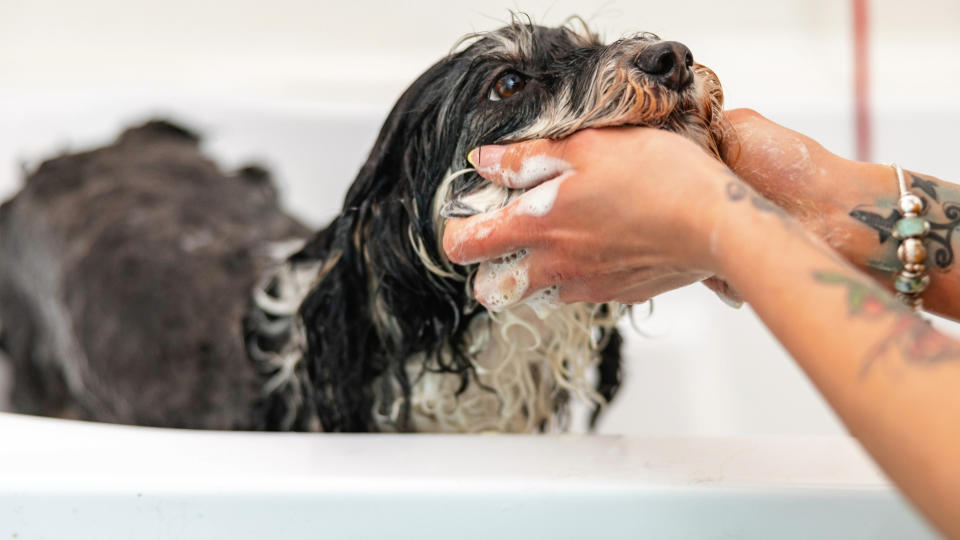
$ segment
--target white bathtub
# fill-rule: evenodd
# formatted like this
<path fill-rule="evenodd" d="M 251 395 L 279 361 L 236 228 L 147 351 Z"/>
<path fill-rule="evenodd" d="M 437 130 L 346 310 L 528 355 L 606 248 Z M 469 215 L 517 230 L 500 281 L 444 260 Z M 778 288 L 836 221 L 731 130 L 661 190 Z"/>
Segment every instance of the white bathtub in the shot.
<path fill-rule="evenodd" d="M 432 538 L 499 538 L 810 539 L 821 538 L 918 539 L 935 537 L 885 482 L 853 442 L 845 437 L 727 438 L 660 438 L 617 436 L 441 436 L 265 434 L 185 431 L 101 425 L 0 414 L 3 449 L 0 453 L 0 538 L 134 539 L 139 538 L 201 539 Z"/>
<path fill-rule="evenodd" d="M 594 538 L 928 538 L 934 536 L 889 485 L 845 431 L 796 366 L 747 309 L 732 311 L 700 287 L 691 287 L 659 298 L 654 315 L 638 323 L 647 336 L 627 330 L 627 384 L 601 424 L 601 436 L 530 437 L 342 436 L 187 432 L 100 425 L 0 414 L 0 538 L 414 538 Z M 312 225 L 321 225 L 335 213 L 387 110 L 378 108 L 134 93 L 55 92 L 0 97 L 0 199 L 16 190 L 21 162 L 32 163 L 59 150 L 85 148 L 108 142 L 122 126 L 161 114 L 203 132 L 209 149 L 227 168 L 258 160 L 274 171 L 290 207 Z M 772 118 L 807 132 L 842 153 L 851 147 L 845 114 L 825 108 L 816 115 L 764 110 Z M 899 159 L 909 163 L 910 151 L 900 146 Z"/>

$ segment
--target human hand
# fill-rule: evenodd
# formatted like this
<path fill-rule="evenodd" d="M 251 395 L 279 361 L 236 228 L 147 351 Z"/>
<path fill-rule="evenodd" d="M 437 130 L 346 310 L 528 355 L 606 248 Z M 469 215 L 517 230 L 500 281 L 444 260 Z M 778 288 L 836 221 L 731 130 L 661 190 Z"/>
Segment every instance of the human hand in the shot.
<path fill-rule="evenodd" d="M 850 212 L 858 205 L 874 201 L 879 193 L 895 197 L 896 187 L 891 170 L 886 166 L 847 160 L 830 152 L 811 138 L 777 124 L 749 109 L 738 109 L 724 112 L 728 128 L 721 146 L 721 156 L 733 172 L 767 199 L 775 203 L 802 223 L 807 230 L 820 237 L 849 260 L 862 266 L 864 235 L 872 232 L 850 218 Z"/>
<path fill-rule="evenodd" d="M 722 164 L 686 138 L 660 130 L 632 127 L 582 131 L 562 141 L 536 140 L 505 146 L 486 146 L 470 154 L 480 176 L 508 188 L 530 189 L 503 209 L 465 219 L 449 219 L 443 238 L 444 249 L 451 261 L 460 264 L 480 263 L 474 286 L 476 298 L 491 310 L 503 309 L 533 294 L 564 303 L 580 301 L 638 303 L 656 295 L 712 276 L 715 270 L 710 235 L 725 187 L 733 178 Z"/>

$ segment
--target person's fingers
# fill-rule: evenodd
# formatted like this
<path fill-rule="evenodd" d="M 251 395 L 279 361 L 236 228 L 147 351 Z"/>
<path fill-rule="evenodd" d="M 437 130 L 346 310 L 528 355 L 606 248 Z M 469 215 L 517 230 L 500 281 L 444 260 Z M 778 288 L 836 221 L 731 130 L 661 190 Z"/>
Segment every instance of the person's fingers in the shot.
<path fill-rule="evenodd" d="M 583 301 L 594 302 L 616 301 L 627 304 L 642 303 L 660 294 L 683 287 L 701 280 L 707 277 L 701 272 L 680 272 L 660 267 L 652 267 L 644 271 L 629 271 L 613 273 L 587 280 L 572 280 L 559 286 L 558 300 L 563 303 L 570 303 Z"/>
<path fill-rule="evenodd" d="M 474 278 L 474 293 L 476 300 L 492 311 L 499 311 L 515 305 L 531 292 L 529 271 L 530 259 L 530 254 L 528 250 L 522 249 L 509 255 L 481 263 Z"/>
<path fill-rule="evenodd" d="M 571 271 L 563 270 L 570 265 L 565 259 L 559 259 L 549 251 L 521 249 L 506 256 L 481 263 L 474 278 L 474 295 L 481 304 L 494 311 L 499 311 L 525 300 L 536 301 L 542 304 L 556 303 L 558 290 L 570 280 L 579 277 Z"/>
<path fill-rule="evenodd" d="M 584 273 L 567 265 L 548 251 L 522 249 L 509 255 L 481 263 L 474 278 L 474 295 L 479 302 L 492 311 L 501 311 L 522 302 L 529 302 L 541 307 L 585 301 L 594 302 L 619 301 L 625 303 L 640 303 L 662 293 L 700 281 L 707 277 L 702 271 L 682 271 L 658 265 L 639 270 L 633 269 L 604 274 Z"/>
<path fill-rule="evenodd" d="M 467 218 L 446 220 L 443 235 L 443 250 L 452 263 L 463 265 L 472 264 L 516 251 L 522 248 L 525 240 L 524 230 L 514 224 L 512 210 L 504 208 L 498 210 L 481 214 Z"/>
<path fill-rule="evenodd" d="M 732 307 L 737 308 L 741 307 L 744 301 L 738 292 L 734 289 L 724 280 L 715 276 L 712 276 L 702 281 L 704 285 L 715 293 L 723 302 Z"/>
<path fill-rule="evenodd" d="M 469 264 L 511 253 L 523 248 L 540 246 L 544 240 L 541 236 L 544 229 L 542 219 L 551 211 L 562 184 L 573 172 L 567 171 L 522 194 L 504 208 L 463 219 L 448 219 L 444 232 L 443 245 L 444 250 L 451 261 L 458 264 Z"/>
<path fill-rule="evenodd" d="M 564 158 L 567 142 L 544 139 L 538 139 L 507 145 L 488 145 L 473 149 L 468 155 L 468 161 L 475 166 L 477 173 L 488 180 L 511 189 L 528 189 L 567 172 L 573 170 L 573 166 Z"/>

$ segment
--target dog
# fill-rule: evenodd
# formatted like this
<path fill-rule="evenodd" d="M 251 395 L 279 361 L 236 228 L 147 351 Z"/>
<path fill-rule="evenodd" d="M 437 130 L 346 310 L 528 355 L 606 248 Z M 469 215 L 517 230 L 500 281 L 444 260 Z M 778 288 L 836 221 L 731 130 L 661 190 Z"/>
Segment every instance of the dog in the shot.
<path fill-rule="evenodd" d="M 716 156 L 721 138 L 722 89 L 713 71 L 696 63 L 686 46 L 645 33 L 606 44 L 577 18 L 559 27 L 543 27 L 519 17 L 500 30 L 469 36 L 422 75 L 399 97 L 333 223 L 314 234 L 281 210 L 267 171 L 254 167 L 226 175 L 199 152 L 197 135 L 168 122 L 152 122 L 123 134 L 111 147 L 49 160 L 30 175 L 20 193 L 0 208 L 0 344 L 15 366 L 13 402 L 19 411 L 120 423 L 216 429 L 421 432 L 540 432 L 567 429 L 573 400 L 592 405 L 591 427 L 621 385 L 621 338 L 615 326 L 625 307 L 615 304 L 526 303 L 495 311 L 477 304 L 472 288 L 476 267 L 451 264 L 440 247 L 445 220 L 501 207 L 518 194 L 480 179 L 466 160 L 467 151 L 484 144 L 566 137 L 582 129 L 629 125 L 654 127 L 680 133 Z"/>

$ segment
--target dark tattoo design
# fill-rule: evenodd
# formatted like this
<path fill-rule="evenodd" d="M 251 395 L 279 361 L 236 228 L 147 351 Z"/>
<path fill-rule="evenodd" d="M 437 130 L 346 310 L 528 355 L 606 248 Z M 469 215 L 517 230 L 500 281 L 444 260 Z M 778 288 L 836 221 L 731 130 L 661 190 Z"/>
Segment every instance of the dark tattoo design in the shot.
<path fill-rule="evenodd" d="M 956 228 L 960 225 L 960 205 L 954 203 L 946 202 L 941 205 L 944 215 L 949 221 L 945 223 L 930 223 L 931 231 L 927 238 L 940 244 L 934 251 L 934 260 L 937 266 L 941 269 L 946 269 L 952 265 L 954 257 L 951 241 L 951 237 Z"/>
<path fill-rule="evenodd" d="M 772 202 L 753 191 L 745 184 L 730 170 L 725 171 L 736 179 L 726 184 L 726 192 L 729 200 L 736 202 L 748 198 L 753 206 L 760 211 L 774 213 L 783 218 L 788 217 L 788 214 L 781 208 Z"/>
<path fill-rule="evenodd" d="M 922 191 L 935 201 L 939 201 L 938 195 L 936 189 L 936 183 L 930 180 L 926 180 L 917 176 L 917 175 L 907 172 L 913 181 L 910 187 L 916 188 Z"/>
<path fill-rule="evenodd" d="M 878 232 L 879 236 L 879 243 L 883 243 L 890 237 L 893 226 L 902 218 L 902 214 L 897 210 L 891 210 L 888 216 L 884 217 L 880 214 L 861 209 L 855 209 L 848 215 L 859 221 Z"/>
<path fill-rule="evenodd" d="M 920 365 L 930 365 L 952 360 L 960 359 L 960 347 L 952 340 L 933 329 L 930 324 L 919 317 L 910 309 L 884 290 L 871 282 L 837 272 L 823 271 L 814 271 L 813 276 L 817 282 L 845 287 L 847 294 L 846 303 L 850 316 L 871 320 L 881 320 L 890 316 L 894 316 L 894 325 L 888 335 L 865 354 L 860 376 L 865 378 L 873 365 L 892 351 L 899 351 L 901 357 L 908 363 Z"/>
<path fill-rule="evenodd" d="M 927 237 L 930 243 L 928 247 L 933 256 L 933 261 L 939 270 L 948 270 L 954 262 L 954 251 L 952 245 L 952 235 L 960 225 L 960 203 L 949 201 L 940 201 L 938 190 L 935 182 L 921 178 L 912 173 L 908 173 L 912 179 L 911 187 L 920 190 L 936 203 L 939 207 L 943 217 L 934 220 L 928 213 L 926 217 L 930 224 L 930 232 Z M 849 215 L 877 232 L 881 245 L 890 238 L 893 227 L 904 216 L 898 209 L 882 204 L 878 207 L 857 206 Z M 935 206 L 927 201 L 928 208 Z"/>

